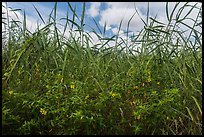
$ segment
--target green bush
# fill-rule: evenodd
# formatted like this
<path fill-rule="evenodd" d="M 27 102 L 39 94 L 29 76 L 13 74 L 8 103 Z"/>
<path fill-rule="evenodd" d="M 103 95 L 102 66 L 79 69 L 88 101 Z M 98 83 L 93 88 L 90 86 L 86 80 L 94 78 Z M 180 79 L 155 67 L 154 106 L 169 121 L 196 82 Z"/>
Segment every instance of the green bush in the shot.
<path fill-rule="evenodd" d="M 91 38 L 83 29 L 83 20 L 79 26 L 74 20 L 66 20 L 68 24 L 78 26 L 83 37 L 79 37 L 63 38 L 64 34 L 59 32 L 55 23 L 50 22 L 43 28 L 31 33 L 25 28 L 17 24 L 13 24 L 13 28 L 8 28 L 9 38 L 5 46 L 8 48 L 2 50 L 2 134 L 6 135 L 10 134 L 27 135 L 25 134 L 48 135 L 74 135 L 81 134 L 92 135 L 115 134 L 119 135 L 124 134 L 135 134 L 139 135 L 148 134 L 171 134 L 175 135 L 202 134 L 202 68 L 201 43 L 200 39 L 201 33 L 195 29 L 195 26 L 189 28 L 196 39 L 196 43 L 197 49 L 188 38 L 181 37 L 183 30 L 175 30 L 174 25 L 178 27 L 179 23 L 188 18 L 179 19 L 179 14 L 172 11 L 171 15 L 167 12 L 167 17 L 169 22 L 166 26 L 156 25 L 155 23 L 161 23 L 155 19 L 149 18 L 150 23 L 141 30 L 141 37 L 134 37 L 135 41 L 140 41 L 142 46 L 142 51 L 137 51 L 138 54 L 134 54 L 132 49 L 134 45 L 128 45 L 124 39 L 122 43 L 126 45 L 126 49 L 120 49 L 120 45 L 117 38 L 108 40 L 107 44 L 111 41 L 116 41 L 116 47 L 104 48 L 103 42 L 98 49 L 98 53 L 94 52 L 93 47 L 90 47 Z M 178 40 L 175 46 L 171 40 L 174 35 L 183 42 Z M 177 48 L 184 43 L 186 45 L 182 48 Z M 178 21 L 173 25 L 172 20 Z M 189 6 L 187 2 L 183 7 Z M 177 15 L 174 20 L 173 13 Z M 74 29 L 69 33 L 73 35 Z M 84 8 L 82 14 L 86 13 Z M 52 31 L 50 27 L 56 28 Z M 172 46 L 172 50 L 167 48 Z M 74 18 L 78 15 L 73 14 Z M 20 31 L 14 31 L 14 28 Z M 55 6 L 53 10 L 57 10 Z M 94 45 L 96 49 L 98 45 Z M 182 12 L 182 7 L 179 11 Z"/>

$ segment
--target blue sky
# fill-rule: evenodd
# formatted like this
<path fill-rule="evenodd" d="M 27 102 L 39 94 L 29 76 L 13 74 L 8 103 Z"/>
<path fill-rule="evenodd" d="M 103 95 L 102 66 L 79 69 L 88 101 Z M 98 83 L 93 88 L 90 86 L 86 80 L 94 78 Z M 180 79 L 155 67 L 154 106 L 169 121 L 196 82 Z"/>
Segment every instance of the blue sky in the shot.
<path fill-rule="evenodd" d="M 148 2 L 86 2 L 86 6 L 85 21 L 86 26 L 83 28 L 92 35 L 90 26 L 99 33 L 98 29 L 93 21 L 93 17 L 98 24 L 98 25 L 102 30 L 106 22 L 106 35 L 109 37 L 117 33 L 120 22 L 123 18 L 123 22 L 122 24 L 120 33 L 123 38 L 127 35 L 124 34 L 127 28 L 127 24 L 131 17 L 135 12 L 135 8 L 137 9 L 140 15 L 136 14 L 134 16 L 130 23 L 129 30 L 136 33 L 137 31 L 141 30 L 144 26 L 143 22 L 141 21 L 140 17 L 146 20 L 147 6 Z M 37 24 L 37 22 L 42 24 L 43 27 L 42 22 L 34 8 L 33 5 L 37 8 L 45 21 L 48 19 L 48 16 L 53 8 L 55 2 L 8 2 L 7 4 L 14 9 L 19 9 L 25 10 L 27 17 L 27 25 L 29 30 L 35 31 Z M 150 16 L 154 18 L 157 14 L 157 20 L 162 22 L 167 23 L 165 8 L 165 2 L 150 2 Z M 61 18 L 66 17 L 67 10 L 71 19 L 72 14 L 66 2 L 57 2 L 57 20 L 62 24 L 65 22 L 58 20 Z M 76 12 L 79 17 L 81 17 L 83 2 L 71 2 L 72 7 L 76 6 Z M 169 12 L 171 12 L 176 2 L 169 2 Z M 198 10 L 196 10 L 190 14 L 189 17 L 194 17 L 198 14 Z M 21 17 L 23 17 L 23 12 L 16 12 Z M 187 19 L 187 24 L 191 26 L 192 22 Z M 11 17 L 15 18 L 15 15 L 11 13 Z M 189 11 L 187 10 L 183 12 L 184 15 Z M 195 4 L 195 1 L 190 4 Z M 180 6 L 181 6 L 185 3 L 181 3 Z M 202 4 L 198 4 L 199 7 Z M 60 29 L 63 29 L 62 25 Z M 182 29 L 185 29 L 184 25 Z M 96 36 L 94 36 L 96 40 Z"/>

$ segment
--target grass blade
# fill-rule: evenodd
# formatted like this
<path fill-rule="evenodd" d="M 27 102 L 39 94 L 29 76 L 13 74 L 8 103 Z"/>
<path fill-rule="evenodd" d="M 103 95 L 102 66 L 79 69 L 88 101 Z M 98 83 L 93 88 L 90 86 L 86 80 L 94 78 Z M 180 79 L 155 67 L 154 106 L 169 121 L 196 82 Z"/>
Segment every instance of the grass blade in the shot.
<path fill-rule="evenodd" d="M 45 24 L 46 24 L 40 13 L 34 5 L 33 5 L 40 18 L 43 22 Z"/>
<path fill-rule="evenodd" d="M 73 16 L 76 16 L 79 21 L 79 18 L 77 14 L 76 13 L 76 4 L 74 8 L 74 10 L 72 7 L 70 3 L 71 2 L 67 2 L 69 7 L 71 10 L 73 14 Z M 73 21 L 74 21 L 74 20 L 73 19 Z"/>
<path fill-rule="evenodd" d="M 149 2 L 148 2 L 147 15 L 147 19 L 146 20 L 148 26 L 149 14 Z"/>
<path fill-rule="evenodd" d="M 194 118 L 189 108 L 188 107 L 184 107 L 187 109 L 188 113 L 189 114 L 192 121 L 194 121 Z"/>
<path fill-rule="evenodd" d="M 137 10 L 136 5 L 135 7 L 135 3 L 134 2 L 134 6 L 136 13 L 137 13 L 144 24 L 146 27 L 147 25 L 147 24 L 142 18 Z"/>
<path fill-rule="evenodd" d="M 166 12 L 167 20 L 170 21 L 168 10 L 168 2 L 166 2 Z"/>
<path fill-rule="evenodd" d="M 200 106 L 194 96 L 191 96 L 195 102 L 198 108 L 201 115 L 202 115 L 202 108 L 201 110 Z"/>
<path fill-rule="evenodd" d="M 98 24 L 94 18 L 92 18 L 94 22 L 96 25 L 96 26 L 102 36 L 102 32 L 98 25 Z"/>

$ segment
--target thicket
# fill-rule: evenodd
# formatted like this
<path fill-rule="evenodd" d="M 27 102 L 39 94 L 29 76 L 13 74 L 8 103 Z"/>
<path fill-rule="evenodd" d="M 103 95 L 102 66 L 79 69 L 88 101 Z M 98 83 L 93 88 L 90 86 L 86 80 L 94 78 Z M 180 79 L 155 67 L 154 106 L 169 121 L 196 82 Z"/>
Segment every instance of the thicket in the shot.
<path fill-rule="evenodd" d="M 172 135 L 202 134 L 202 34 L 196 27 L 202 28 L 202 21 L 200 22 L 202 9 L 200 7 L 200 13 L 193 19 L 188 16 L 194 8 L 198 8 L 197 4 L 193 5 L 186 3 L 176 3 L 172 11 L 168 13 L 168 3 L 166 3 L 166 13 L 169 24 L 165 24 L 152 17 L 149 17 L 149 6 L 146 20 L 141 18 L 145 25 L 138 35 L 133 35 L 131 43 L 119 37 L 122 21 L 118 29 L 118 34 L 110 38 L 102 37 L 106 27 L 102 31 L 100 36 L 94 29 L 93 31 L 98 37 L 101 43 L 96 45 L 91 44 L 92 38 L 84 29 L 84 15 L 86 7 L 84 2 L 81 18 L 76 14 L 76 9 L 67 3 L 72 15 L 60 19 L 67 21 L 62 32 L 57 27 L 56 14 L 57 4 L 56 2 L 47 22 L 45 22 L 37 8 L 35 9 L 45 26 L 42 28 L 39 27 L 33 34 L 26 28 L 26 15 L 24 11 L 24 19 L 21 21 L 12 20 L 7 13 L 9 10 L 15 12 L 20 9 L 12 9 L 2 5 L 8 11 L 2 13 L 2 22 L 7 28 L 2 32 L 4 43 L 2 50 L 2 134 L 61 134 L 65 135 L 74 134 L 143 134 L 174 134 Z M 185 36 L 185 31 L 178 26 L 182 24 L 186 26 L 190 32 L 189 36 Z M 185 24 L 185 20 L 189 20 L 194 21 L 193 27 Z M 66 39 L 64 31 L 70 28 L 70 37 Z M 187 6 L 189 10 L 184 17 L 180 15 Z M 115 42 L 115 46 L 108 46 L 109 42 Z M 80 32 L 80 37 L 75 36 L 75 32 Z M 137 50 L 137 45 L 141 45 L 141 49 Z M 191 40 L 192 36 L 194 39 L 193 43 Z M 126 29 L 129 30 L 129 23 Z M 178 5 L 182 5 L 179 10 Z M 178 13 L 174 11 L 178 9 Z"/>

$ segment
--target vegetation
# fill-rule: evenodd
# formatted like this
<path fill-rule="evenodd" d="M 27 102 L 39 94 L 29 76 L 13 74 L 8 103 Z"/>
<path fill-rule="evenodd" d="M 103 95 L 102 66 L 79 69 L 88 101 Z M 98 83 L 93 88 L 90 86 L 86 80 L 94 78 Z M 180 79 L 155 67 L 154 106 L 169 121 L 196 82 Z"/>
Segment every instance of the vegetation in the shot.
<path fill-rule="evenodd" d="M 198 23 L 202 17 L 199 13 L 194 19 L 188 17 L 193 8 L 197 8 L 197 4 L 193 5 L 186 3 L 176 12 L 175 11 L 181 3 L 177 3 L 172 11 L 168 13 L 168 3 L 166 3 L 166 15 L 168 19 L 168 24 L 161 23 L 155 18 L 149 17 L 149 8 L 148 6 L 147 21 L 141 18 L 145 25 L 138 35 L 133 35 L 131 43 L 117 35 L 110 38 L 102 37 L 105 32 L 105 25 L 100 36 L 94 29 L 93 31 L 102 43 L 91 46 L 92 38 L 84 29 L 84 15 L 86 7 L 84 2 L 81 18 L 76 14 L 76 9 L 67 3 L 72 15 L 60 19 L 66 21 L 63 31 L 58 30 L 56 18 L 57 3 L 56 2 L 47 22 L 42 17 L 40 12 L 35 8 L 45 27 L 39 28 L 32 34 L 26 27 L 26 16 L 25 11 L 23 21 L 10 20 L 6 12 L 1 14 L 7 15 L 2 19 L 2 23 L 6 26 L 6 30 L 1 34 L 8 39 L 2 38 L 4 42 L 2 49 L 2 134 L 61 134 L 65 135 L 76 134 L 98 135 L 105 134 L 153 134 L 157 135 L 162 134 L 184 135 L 193 134 L 202 135 L 202 129 L 202 51 L 202 33 L 194 28 L 199 27 L 202 31 L 202 24 Z M 190 32 L 189 36 L 185 36 L 185 31 L 178 26 L 182 24 L 186 26 Z M 190 7 L 186 15 L 181 18 L 181 15 L 185 7 Z M 191 26 L 185 24 L 185 20 L 190 20 L 195 23 Z M 8 7 L 2 5 L 2 8 L 15 12 L 20 9 L 8 9 Z M 66 38 L 64 32 L 69 29 L 70 37 Z M 115 42 L 115 46 L 109 46 L 109 42 Z M 141 45 L 141 49 L 137 49 L 137 45 Z M 75 35 L 75 32 L 79 32 L 80 36 Z M 120 32 L 122 20 L 118 29 Z M 129 23 L 126 29 L 129 30 Z M 193 36 L 194 41 L 190 40 Z"/>

